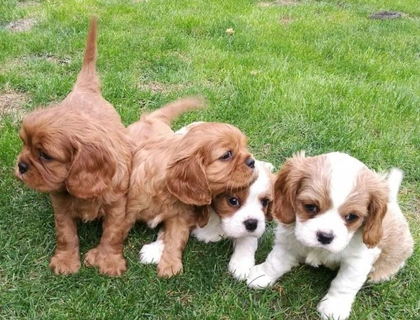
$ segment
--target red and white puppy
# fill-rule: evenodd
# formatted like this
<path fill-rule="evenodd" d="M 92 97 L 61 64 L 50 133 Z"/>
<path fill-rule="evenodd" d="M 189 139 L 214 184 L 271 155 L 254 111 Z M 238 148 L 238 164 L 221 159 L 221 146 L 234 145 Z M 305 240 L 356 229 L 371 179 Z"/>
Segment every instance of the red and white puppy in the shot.
<path fill-rule="evenodd" d="M 332 282 L 328 292 L 317 307 L 323 319 L 345 319 L 349 317 L 352 305 L 357 293 L 368 278 L 374 282 L 388 279 L 400 269 L 413 251 L 413 240 L 406 221 L 397 202 L 397 194 L 402 178 L 402 171 L 392 168 L 387 178 L 370 170 L 358 160 L 344 153 L 335 152 L 314 157 L 306 157 L 301 153 L 287 160 L 279 172 L 274 187 L 273 215 L 279 222 L 273 249 L 264 263 L 251 268 L 247 282 L 250 287 L 263 288 L 273 284 L 277 279 L 300 263 L 306 263 L 313 266 L 325 265 L 330 268 L 339 268 L 338 274 Z"/>

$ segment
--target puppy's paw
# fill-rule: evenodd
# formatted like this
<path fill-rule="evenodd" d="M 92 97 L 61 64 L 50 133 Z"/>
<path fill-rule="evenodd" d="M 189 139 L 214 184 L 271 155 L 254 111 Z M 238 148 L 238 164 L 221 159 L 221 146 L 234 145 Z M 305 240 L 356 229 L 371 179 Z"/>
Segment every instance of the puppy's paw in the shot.
<path fill-rule="evenodd" d="M 65 275 L 77 273 L 81 266 L 79 255 L 60 252 L 61 253 L 57 253 L 51 258 L 49 266 L 55 274 L 61 274 Z"/>
<path fill-rule="evenodd" d="M 162 278 L 169 278 L 177 274 L 179 274 L 183 272 L 183 266 L 181 261 L 179 260 L 174 260 L 170 262 L 172 263 L 167 263 L 163 261 L 161 261 L 158 265 L 157 269 L 158 273 L 158 276 Z"/>
<path fill-rule="evenodd" d="M 84 260 L 84 264 L 89 267 L 98 267 L 100 273 L 110 276 L 119 276 L 126 271 L 126 262 L 124 258 L 121 254 L 117 254 L 103 253 L 107 250 L 102 250 L 97 247 L 88 251 L 86 255 Z"/>
<path fill-rule="evenodd" d="M 247 259 L 242 260 L 238 259 L 231 259 L 229 265 L 229 270 L 231 274 L 232 274 L 234 278 L 241 281 L 247 279 L 248 276 L 250 271 L 250 268 L 254 266 L 254 261 L 247 261 Z"/>
<path fill-rule="evenodd" d="M 139 253 L 139 257 L 140 263 L 145 264 L 157 264 L 160 262 L 164 247 L 164 243 L 163 240 L 159 239 L 154 242 L 151 243 L 143 246 L 140 251 Z"/>
<path fill-rule="evenodd" d="M 321 316 L 322 320 L 343 320 L 347 319 L 350 315 L 351 309 L 351 305 L 346 299 L 334 298 L 331 297 L 327 294 L 318 305 L 317 309 Z"/>
<path fill-rule="evenodd" d="M 262 289 L 273 285 L 277 279 L 269 276 L 264 272 L 264 264 L 260 264 L 250 268 L 249 275 L 247 280 L 247 284 L 250 288 L 257 289 Z"/>

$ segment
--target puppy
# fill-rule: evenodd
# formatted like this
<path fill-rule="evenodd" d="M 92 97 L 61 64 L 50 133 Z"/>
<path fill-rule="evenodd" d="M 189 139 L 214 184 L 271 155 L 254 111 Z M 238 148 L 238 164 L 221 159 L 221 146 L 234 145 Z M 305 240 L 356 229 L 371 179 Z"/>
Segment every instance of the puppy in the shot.
<path fill-rule="evenodd" d="M 57 240 L 56 250 L 49 267 L 57 274 L 69 274 L 77 272 L 80 267 L 79 247 L 77 232 L 77 220 L 90 221 L 99 217 L 103 218 L 103 234 L 99 245 L 86 254 L 84 263 L 88 266 L 98 266 L 101 273 L 116 277 L 126 270 L 126 263 L 122 253 L 125 225 L 126 194 L 128 189 L 131 166 L 131 150 L 134 146 L 129 138 L 117 112 L 101 95 L 99 81 L 96 68 L 97 19 L 91 19 L 82 67 L 72 92 L 60 103 L 53 107 L 33 111 L 24 118 L 19 138 L 23 141 L 23 148 L 18 157 L 15 175 L 31 188 L 41 192 L 48 192 L 53 206 Z"/>
<path fill-rule="evenodd" d="M 270 211 L 273 195 L 273 189 L 274 179 L 271 173 L 274 167 L 271 163 L 256 160 L 255 165 L 259 177 L 248 187 L 236 190 L 228 191 L 218 195 L 213 199 L 210 208 L 210 216 L 208 224 L 202 228 L 198 227 L 192 231 L 192 235 L 201 241 L 207 242 L 216 242 L 228 237 L 234 240 L 234 250 L 229 263 L 229 270 L 234 277 L 239 280 L 244 280 L 248 276 L 249 270 L 255 263 L 255 254 L 258 244 L 258 240 L 262 235 L 265 230 L 265 220 L 272 220 Z M 140 252 L 140 261 L 145 264 L 152 263 L 159 263 L 164 248 L 163 237 L 163 232 L 160 230 L 158 238 L 155 242 L 143 246 Z"/>
<path fill-rule="evenodd" d="M 232 125 L 219 123 L 200 123 L 192 127 L 185 135 L 175 134 L 170 127 L 171 120 L 182 113 L 200 106 L 201 102 L 194 99 L 185 99 L 173 103 L 141 118 L 141 120 L 129 127 L 130 135 L 138 144 L 133 160 L 133 167 L 128 196 L 127 211 L 128 219 L 145 221 L 153 228 L 162 222 L 164 230 L 161 238 L 164 248 L 158 263 L 158 277 L 170 277 L 182 271 L 182 253 L 192 229 L 207 224 L 209 217 L 208 206 L 214 196 L 229 190 L 246 187 L 256 178 L 255 161 L 247 149 L 245 135 Z"/>
<path fill-rule="evenodd" d="M 324 265 L 330 268 L 340 267 L 338 273 L 329 290 L 318 306 L 322 319 L 345 319 L 349 317 L 353 300 L 367 278 L 374 282 L 388 279 L 400 269 L 413 251 L 413 240 L 406 221 L 397 202 L 397 194 L 402 178 L 402 171 L 393 168 L 387 178 L 370 170 L 361 162 L 347 154 L 335 152 L 314 157 L 305 157 L 303 153 L 295 156 L 287 161 L 278 173 L 274 188 L 273 214 L 279 221 L 274 247 L 265 262 L 252 268 L 248 280 L 248 286 L 255 288 L 263 288 L 273 284 L 277 279 L 300 263 L 305 263 L 315 266 Z"/>

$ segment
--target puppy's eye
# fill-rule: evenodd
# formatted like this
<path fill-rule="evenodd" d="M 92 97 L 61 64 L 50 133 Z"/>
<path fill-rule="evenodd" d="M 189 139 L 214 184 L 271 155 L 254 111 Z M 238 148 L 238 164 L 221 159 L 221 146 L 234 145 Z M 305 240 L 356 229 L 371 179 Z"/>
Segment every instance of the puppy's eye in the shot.
<path fill-rule="evenodd" d="M 353 222 L 357 220 L 360 217 L 355 214 L 349 214 L 345 216 L 345 220 L 348 222 Z"/>
<path fill-rule="evenodd" d="M 231 197 L 228 199 L 228 203 L 232 206 L 235 207 L 239 206 L 239 200 L 235 197 Z"/>
<path fill-rule="evenodd" d="M 317 206 L 313 204 L 308 204 L 304 205 L 304 207 L 307 213 L 309 213 L 311 215 L 316 215 L 319 211 L 319 210 L 318 206 Z"/>
<path fill-rule="evenodd" d="M 44 161 L 52 160 L 52 157 L 45 153 L 44 151 L 40 150 L 39 152 L 39 156 L 41 160 L 46 160 Z"/>
<path fill-rule="evenodd" d="M 263 207 L 267 207 L 269 203 L 269 199 L 265 198 L 261 200 L 261 203 Z"/>
<path fill-rule="evenodd" d="M 219 158 L 221 160 L 227 160 L 231 158 L 233 156 L 232 151 L 228 150 L 230 151 L 228 151 Z"/>

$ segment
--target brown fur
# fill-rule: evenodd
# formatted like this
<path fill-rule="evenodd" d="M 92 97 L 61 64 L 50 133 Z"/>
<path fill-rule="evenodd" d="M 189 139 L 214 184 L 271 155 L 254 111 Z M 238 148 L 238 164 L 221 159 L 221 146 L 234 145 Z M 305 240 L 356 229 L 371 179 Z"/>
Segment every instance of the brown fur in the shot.
<path fill-rule="evenodd" d="M 182 271 L 182 253 L 189 236 L 189 231 L 198 226 L 204 226 L 208 220 L 208 207 L 213 196 L 226 190 L 247 186 L 254 178 L 253 171 L 244 162 L 252 156 L 246 148 L 246 137 L 235 127 L 227 124 L 215 123 L 204 123 L 194 126 L 184 135 L 174 134 L 169 125 L 172 119 L 183 112 L 201 105 L 201 101 L 190 99 L 184 99 L 171 104 L 143 117 L 140 121 L 131 125 L 129 129 L 133 139 L 139 143 L 134 155 L 127 209 L 127 213 L 133 224 L 136 219 L 147 222 L 153 227 L 162 222 L 165 232 L 163 238 L 165 246 L 158 268 L 158 276 L 169 277 Z M 232 150 L 233 158 L 226 160 L 219 160 L 228 150 Z"/>
<path fill-rule="evenodd" d="M 30 187 L 38 191 L 49 192 L 54 211 L 57 239 L 56 251 L 49 265 L 56 274 L 66 274 L 78 272 L 80 263 L 77 229 L 77 219 L 88 221 L 103 217 L 103 234 L 99 245 L 86 254 L 85 264 L 89 266 L 98 266 L 101 273 L 116 277 L 126 270 L 126 263 L 123 256 L 122 247 L 126 231 L 125 217 L 126 194 L 128 189 L 131 164 L 131 150 L 133 146 L 116 110 L 101 96 L 99 80 L 96 70 L 96 54 L 97 20 L 92 18 L 90 25 L 82 68 L 72 91 L 61 103 L 53 107 L 36 110 L 29 114 L 23 121 L 20 136 L 24 145 L 18 159 L 18 165 L 26 165 L 29 169 L 23 173 L 16 167 L 16 176 Z"/>

